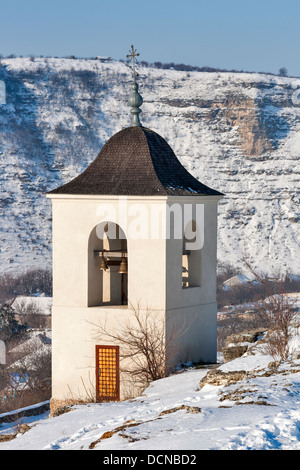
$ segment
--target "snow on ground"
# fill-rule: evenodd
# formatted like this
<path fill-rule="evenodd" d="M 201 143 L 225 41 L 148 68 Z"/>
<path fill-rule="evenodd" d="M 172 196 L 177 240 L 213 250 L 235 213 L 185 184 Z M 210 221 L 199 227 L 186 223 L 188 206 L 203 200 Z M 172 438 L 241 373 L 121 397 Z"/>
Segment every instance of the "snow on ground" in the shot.
<path fill-rule="evenodd" d="M 278 374 L 265 374 L 272 357 L 255 355 L 243 357 L 221 366 L 222 371 L 237 370 L 252 371 L 252 376 L 228 386 L 206 385 L 200 389 L 199 383 L 209 370 L 190 368 L 152 383 L 141 396 L 135 399 L 121 402 L 74 406 L 71 411 L 57 417 L 42 416 L 22 420 L 30 423 L 31 429 L 8 442 L 0 443 L 0 450 L 87 450 L 91 448 L 95 450 L 110 451 L 167 450 L 173 452 L 183 450 L 300 450 L 300 415 L 299 402 L 300 380 L 300 360 L 280 366 Z M 1 424 L 0 433 L 6 434 L 12 430 L 11 426 Z M 108 437 L 100 439 L 105 432 Z"/>

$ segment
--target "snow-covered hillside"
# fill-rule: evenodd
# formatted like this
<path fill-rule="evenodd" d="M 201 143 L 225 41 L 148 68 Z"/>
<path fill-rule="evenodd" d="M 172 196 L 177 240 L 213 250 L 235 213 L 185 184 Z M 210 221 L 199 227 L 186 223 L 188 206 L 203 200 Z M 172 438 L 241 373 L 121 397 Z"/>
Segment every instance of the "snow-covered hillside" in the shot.
<path fill-rule="evenodd" d="M 66 398 L 66 409 L 51 418 L 48 413 L 29 417 L 22 416 L 22 410 L 14 410 L 19 419 L 8 423 L 7 414 L 0 414 L 0 450 L 75 450 L 128 451 L 133 457 L 135 451 L 165 450 L 174 454 L 181 450 L 300 450 L 300 350 L 299 317 L 295 316 L 289 328 L 288 358 L 284 361 L 274 354 L 269 355 L 268 342 L 268 332 L 260 332 L 253 341 L 249 330 L 243 337 L 248 338 L 247 349 L 242 356 L 224 363 L 221 353 L 218 365 L 179 364 L 174 372 L 165 378 L 152 382 L 139 397 L 120 402 L 72 404 L 72 395 Z M 298 313 L 300 304 L 298 299 Z"/>
<path fill-rule="evenodd" d="M 191 368 L 164 379 L 153 382 L 143 395 L 133 400 L 111 403 L 80 405 L 72 407 L 70 411 L 62 415 L 50 418 L 46 415 L 22 419 L 22 424 L 29 423 L 30 429 L 24 434 L 19 433 L 16 438 L 8 442 L 0 442 L 0 450 L 71 450 L 130 451 L 129 456 L 139 450 L 166 450 L 174 454 L 181 450 L 300 450 L 300 411 L 299 407 L 300 361 L 282 364 L 277 371 L 267 366 L 273 359 L 269 356 L 252 355 L 234 360 L 219 367 L 224 374 L 234 371 L 244 374 L 244 378 L 228 386 L 207 384 L 201 387 L 201 381 L 209 370 Z M 0 424 L 0 435 L 12 432 L 12 425 Z"/>
<path fill-rule="evenodd" d="M 141 117 L 142 124 L 156 131 L 167 140 L 181 161 L 191 173 L 201 181 L 226 194 L 219 207 L 219 233 L 218 260 L 238 267 L 244 254 L 258 268 L 273 274 L 278 270 L 299 274 L 299 234 L 300 216 L 299 203 L 300 105 L 297 100 L 300 79 L 259 74 L 183 72 L 139 67 L 140 91 L 144 100 Z M 131 74 L 126 64 L 118 61 L 103 63 L 98 60 L 40 58 L 33 60 L 27 58 L 1 59 L 0 79 L 6 83 L 7 103 L 0 106 L 0 240 L 0 272 L 23 270 L 34 266 L 51 267 L 51 206 L 44 193 L 75 177 L 94 159 L 106 141 L 119 130 L 130 125 L 130 114 L 127 102 L 130 91 Z"/>

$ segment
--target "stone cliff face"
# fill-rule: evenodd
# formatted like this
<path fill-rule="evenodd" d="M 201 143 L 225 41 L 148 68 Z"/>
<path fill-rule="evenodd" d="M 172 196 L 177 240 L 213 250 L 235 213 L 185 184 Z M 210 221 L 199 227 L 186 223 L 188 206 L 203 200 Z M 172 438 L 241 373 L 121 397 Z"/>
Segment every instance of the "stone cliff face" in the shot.
<path fill-rule="evenodd" d="M 218 257 L 221 262 L 240 266 L 242 257 L 246 255 L 255 266 L 270 273 L 287 270 L 298 273 L 300 211 L 299 201 L 300 110 L 298 96 L 300 79 L 253 74 L 183 72 L 140 68 L 140 91 L 144 100 L 141 117 L 142 124 L 154 130 L 167 140 L 181 161 L 191 173 L 201 181 L 225 194 L 219 209 L 219 236 Z M 52 59 L 5 59 L 0 68 L 0 78 L 7 84 L 7 105 L 0 105 L 0 145 L 1 271 L 21 269 L 36 265 L 51 266 L 51 206 L 44 193 L 77 175 L 94 159 L 105 142 L 117 131 L 130 125 L 130 115 L 127 101 L 130 90 L 130 70 L 120 62 L 103 63 L 92 60 Z"/>
<path fill-rule="evenodd" d="M 272 134 L 275 130 L 266 119 L 264 111 L 254 100 L 241 97 L 238 99 L 234 96 L 228 98 L 224 104 L 220 104 L 221 117 L 224 119 L 230 128 L 237 128 L 241 147 L 246 154 L 257 156 L 274 149 L 276 145 L 272 138 Z"/>
<path fill-rule="evenodd" d="M 278 148 L 280 140 L 287 136 L 289 129 L 289 124 L 286 116 L 281 116 L 279 112 L 282 108 L 294 106 L 291 99 L 285 98 L 280 101 L 276 100 L 272 101 L 272 97 L 265 96 L 254 99 L 241 94 L 241 90 L 235 94 L 231 92 L 222 100 L 215 100 L 193 99 L 188 100 L 174 99 L 170 99 L 165 101 L 168 105 L 179 108 L 185 108 L 191 106 L 199 108 L 199 112 L 190 112 L 189 117 L 195 121 L 204 120 L 208 121 L 218 133 L 229 132 L 237 128 L 238 136 L 238 141 L 236 142 L 247 155 L 259 156 L 273 150 Z M 260 92 L 264 92 L 264 85 L 259 83 L 251 84 Z M 249 86 L 249 82 L 241 83 L 241 89 L 245 86 L 246 90 Z"/>

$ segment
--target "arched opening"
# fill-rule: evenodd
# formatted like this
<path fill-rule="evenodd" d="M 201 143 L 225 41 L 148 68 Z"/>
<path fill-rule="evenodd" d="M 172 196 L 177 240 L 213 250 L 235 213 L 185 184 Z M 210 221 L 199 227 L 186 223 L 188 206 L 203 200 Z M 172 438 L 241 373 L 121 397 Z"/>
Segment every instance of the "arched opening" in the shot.
<path fill-rule="evenodd" d="M 103 222 L 94 227 L 90 235 L 88 253 L 89 251 L 88 276 L 88 306 L 123 305 L 127 305 L 128 287 L 128 264 L 127 241 L 125 234 L 119 225 L 112 222 Z"/>
<path fill-rule="evenodd" d="M 199 287 L 201 284 L 201 249 L 198 242 L 200 235 L 200 230 L 195 221 L 193 220 L 186 225 L 183 238 L 182 253 L 182 288 L 195 287 Z"/>

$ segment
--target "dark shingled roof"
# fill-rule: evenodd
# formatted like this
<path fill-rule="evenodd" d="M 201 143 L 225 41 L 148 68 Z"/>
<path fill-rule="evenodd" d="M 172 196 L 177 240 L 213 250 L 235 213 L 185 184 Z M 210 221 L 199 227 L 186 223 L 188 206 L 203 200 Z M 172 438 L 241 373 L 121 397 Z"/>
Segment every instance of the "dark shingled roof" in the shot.
<path fill-rule="evenodd" d="M 147 128 L 136 126 L 123 129 L 109 139 L 93 162 L 78 176 L 71 181 L 52 191 L 48 194 L 100 195 L 135 195 L 139 196 L 168 195 L 181 195 L 185 196 L 196 195 L 213 196 L 223 194 L 206 186 L 193 177 L 182 165 L 167 142 L 155 132 Z"/>

